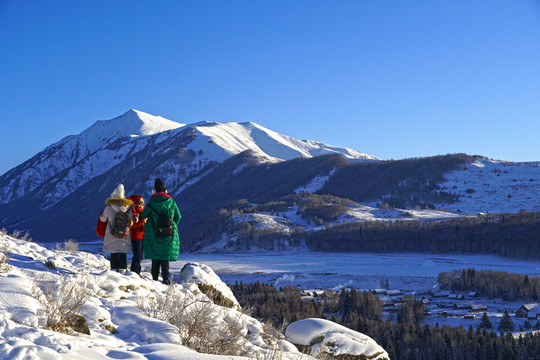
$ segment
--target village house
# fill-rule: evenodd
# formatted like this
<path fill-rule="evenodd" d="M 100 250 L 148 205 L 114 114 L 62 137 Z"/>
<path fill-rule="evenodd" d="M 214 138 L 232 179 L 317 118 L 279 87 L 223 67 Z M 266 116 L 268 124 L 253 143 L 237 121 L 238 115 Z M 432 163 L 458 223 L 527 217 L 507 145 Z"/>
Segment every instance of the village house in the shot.
<path fill-rule="evenodd" d="M 531 319 L 538 319 L 540 314 L 540 304 L 538 303 L 533 303 L 531 304 L 525 304 L 520 307 L 515 313 L 516 317 L 526 318 Z"/>
<path fill-rule="evenodd" d="M 446 298 L 451 294 L 449 293 L 451 292 L 447 291 L 436 290 L 432 291 L 431 290 L 427 292 L 434 298 Z"/>
<path fill-rule="evenodd" d="M 448 297 L 448 299 L 455 300 L 464 300 L 465 298 L 465 296 L 461 294 L 450 294 Z"/>

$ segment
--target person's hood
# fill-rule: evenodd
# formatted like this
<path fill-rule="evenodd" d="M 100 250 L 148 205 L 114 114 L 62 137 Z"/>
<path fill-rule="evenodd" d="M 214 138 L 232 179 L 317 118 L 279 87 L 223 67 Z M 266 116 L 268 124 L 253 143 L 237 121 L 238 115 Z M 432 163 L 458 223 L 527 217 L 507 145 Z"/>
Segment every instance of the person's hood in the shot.
<path fill-rule="evenodd" d="M 160 193 L 153 195 L 147 206 L 151 206 L 151 210 L 152 208 L 156 211 L 159 212 L 163 212 L 169 209 L 172 205 L 174 201 L 172 197 L 169 195 L 165 193 Z"/>
<path fill-rule="evenodd" d="M 133 201 L 134 205 L 138 204 L 143 197 L 140 195 L 131 195 L 127 197 L 129 198 L 127 199 L 131 199 Z"/>
<path fill-rule="evenodd" d="M 127 206 L 129 207 L 133 205 L 133 200 L 132 200 L 128 198 L 107 198 L 105 202 L 106 206 L 113 205 L 123 206 Z"/>

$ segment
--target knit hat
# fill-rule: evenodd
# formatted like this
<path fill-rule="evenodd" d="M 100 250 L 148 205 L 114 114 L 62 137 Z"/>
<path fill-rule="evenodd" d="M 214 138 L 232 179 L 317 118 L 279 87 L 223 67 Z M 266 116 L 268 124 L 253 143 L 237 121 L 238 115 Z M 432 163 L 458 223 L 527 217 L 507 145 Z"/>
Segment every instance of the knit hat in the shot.
<path fill-rule="evenodd" d="M 154 189 L 156 193 L 161 193 L 159 192 L 167 193 L 167 190 L 164 184 L 160 178 L 156 178 L 154 184 Z"/>
<path fill-rule="evenodd" d="M 125 193 L 123 184 L 119 184 L 112 193 L 111 196 L 113 198 L 125 198 Z"/>

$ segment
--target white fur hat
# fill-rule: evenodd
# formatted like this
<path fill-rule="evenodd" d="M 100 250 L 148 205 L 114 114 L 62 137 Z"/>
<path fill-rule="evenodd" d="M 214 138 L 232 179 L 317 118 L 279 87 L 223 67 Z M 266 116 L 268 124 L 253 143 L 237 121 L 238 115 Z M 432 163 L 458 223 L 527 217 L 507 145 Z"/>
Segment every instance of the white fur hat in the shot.
<path fill-rule="evenodd" d="M 123 184 L 119 184 L 112 193 L 111 196 L 111 197 L 116 198 L 125 198 L 125 193 Z"/>

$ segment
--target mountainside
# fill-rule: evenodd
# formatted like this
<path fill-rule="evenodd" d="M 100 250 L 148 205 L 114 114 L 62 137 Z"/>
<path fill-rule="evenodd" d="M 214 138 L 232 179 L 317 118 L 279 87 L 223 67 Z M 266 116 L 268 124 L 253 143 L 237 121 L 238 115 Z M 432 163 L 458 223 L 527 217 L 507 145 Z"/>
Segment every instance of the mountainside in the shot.
<path fill-rule="evenodd" d="M 412 159 L 354 164 L 338 156 L 329 155 L 308 159 L 300 158 L 268 166 L 247 166 L 249 154 L 241 154 L 215 167 L 209 175 L 184 190 L 180 195 L 186 216 L 183 220 L 183 248 L 192 251 L 212 252 L 262 250 L 283 250 L 294 247 L 323 251 L 428 252 L 485 253 L 524 258 L 537 258 L 535 240 L 540 234 L 540 200 L 533 197 L 540 184 L 540 168 L 534 164 L 519 164 L 493 161 L 461 154 Z M 506 169 L 500 173 L 492 170 L 477 174 L 478 165 Z M 482 201 L 472 201 L 473 197 L 483 193 Z M 499 209 L 504 214 L 492 214 L 491 208 Z M 460 210 L 451 212 L 448 207 Z"/>

